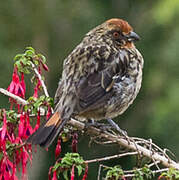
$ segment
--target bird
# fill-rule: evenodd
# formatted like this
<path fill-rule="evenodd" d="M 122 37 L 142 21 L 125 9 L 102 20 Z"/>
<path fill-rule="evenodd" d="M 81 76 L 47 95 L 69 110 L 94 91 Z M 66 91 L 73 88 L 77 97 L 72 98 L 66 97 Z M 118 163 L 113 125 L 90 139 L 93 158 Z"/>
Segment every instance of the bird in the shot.
<path fill-rule="evenodd" d="M 125 20 L 118 18 L 113 18 L 106 21 L 89 31 L 82 40 L 64 60 L 62 76 L 59 82 L 54 101 L 55 106 L 53 115 L 43 124 L 28 138 L 27 142 L 47 148 L 49 147 L 56 137 L 63 129 L 66 123 L 72 118 L 86 122 L 90 119 L 96 122 L 107 119 L 109 123 L 115 125 L 119 131 L 120 130 L 119 126 L 111 119 L 125 112 L 127 108 L 131 105 L 139 92 L 141 87 L 143 66 L 144 62 L 143 57 L 136 47 L 134 43 L 140 39 L 139 35 L 135 32 L 130 24 Z"/>

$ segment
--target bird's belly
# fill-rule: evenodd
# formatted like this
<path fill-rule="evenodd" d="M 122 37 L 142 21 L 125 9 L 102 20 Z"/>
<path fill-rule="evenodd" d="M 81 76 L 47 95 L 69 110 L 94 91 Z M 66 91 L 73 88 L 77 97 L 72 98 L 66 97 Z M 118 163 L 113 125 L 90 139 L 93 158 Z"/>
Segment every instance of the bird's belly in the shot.
<path fill-rule="evenodd" d="M 138 78 L 127 78 L 125 77 L 121 82 L 117 83 L 115 83 L 113 88 L 114 94 L 109 100 L 106 106 L 107 107 L 106 112 L 105 118 L 113 118 L 121 114 L 132 104 L 138 93 L 140 89 L 141 85 L 141 80 L 142 80 L 140 76 L 136 77 Z"/>

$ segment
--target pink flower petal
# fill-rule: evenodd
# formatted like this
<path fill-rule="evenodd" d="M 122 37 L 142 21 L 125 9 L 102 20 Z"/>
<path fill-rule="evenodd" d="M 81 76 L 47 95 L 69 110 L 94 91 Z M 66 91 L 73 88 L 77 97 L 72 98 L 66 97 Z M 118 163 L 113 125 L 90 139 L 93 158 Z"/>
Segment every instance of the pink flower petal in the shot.
<path fill-rule="evenodd" d="M 52 111 L 51 113 L 51 108 L 52 107 L 48 106 L 48 111 L 47 112 L 46 119 L 49 119 L 51 115 Z"/>
<path fill-rule="evenodd" d="M 25 116 L 22 114 L 21 113 L 20 120 L 18 130 L 18 135 L 21 139 L 22 138 L 24 133 L 25 127 Z"/>
<path fill-rule="evenodd" d="M 3 124 L 1 134 L 1 141 L 4 141 L 6 135 L 7 129 L 7 120 L 5 111 L 4 110 L 3 117 Z"/>
<path fill-rule="evenodd" d="M 40 124 L 40 110 L 38 110 L 37 121 L 36 126 L 35 124 L 34 132 L 39 128 Z"/>
<path fill-rule="evenodd" d="M 8 87 L 7 90 L 12 93 L 14 92 L 15 87 L 15 83 L 12 81 Z"/>
<path fill-rule="evenodd" d="M 41 63 L 43 68 L 45 71 L 49 71 L 49 69 L 47 65 L 42 63 Z"/>
<path fill-rule="evenodd" d="M 29 114 L 28 111 L 25 115 L 26 119 L 26 126 L 23 136 L 26 140 L 29 136 L 30 135 L 33 133 L 33 129 L 31 125 L 30 124 Z"/>
<path fill-rule="evenodd" d="M 58 180 L 57 177 L 57 172 L 55 171 L 53 172 L 53 176 L 52 180 Z"/>
<path fill-rule="evenodd" d="M 55 158 L 57 159 L 61 152 L 61 139 L 59 138 L 57 142 L 57 145 L 55 151 Z"/>
<path fill-rule="evenodd" d="M 21 87 L 22 87 L 24 92 L 24 96 L 25 96 L 26 88 L 26 86 L 24 78 L 24 73 L 21 72 L 21 83 L 20 81 Z"/>
<path fill-rule="evenodd" d="M 76 133 L 74 133 L 72 141 L 72 152 L 75 153 L 77 152 L 77 148 L 78 138 L 78 134 Z"/>
<path fill-rule="evenodd" d="M 49 169 L 48 176 L 48 180 L 52 180 L 51 176 L 51 172 L 53 167 L 52 165 Z"/>
<path fill-rule="evenodd" d="M 82 180 L 86 180 L 87 179 L 88 171 L 88 164 L 86 164 L 85 171 L 85 172 L 83 176 Z"/>
<path fill-rule="evenodd" d="M 75 175 L 74 174 L 74 169 L 75 165 L 72 166 L 71 175 L 71 180 L 74 180 Z"/>

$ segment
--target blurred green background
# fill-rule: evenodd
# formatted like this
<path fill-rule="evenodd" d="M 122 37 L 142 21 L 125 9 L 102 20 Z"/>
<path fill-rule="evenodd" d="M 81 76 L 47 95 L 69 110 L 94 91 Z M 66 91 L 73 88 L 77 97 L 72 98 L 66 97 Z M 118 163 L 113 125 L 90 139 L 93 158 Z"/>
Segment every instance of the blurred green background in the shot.
<path fill-rule="evenodd" d="M 144 57 L 145 63 L 142 88 L 135 102 L 123 115 L 116 119 L 122 128 L 126 130 L 130 136 L 136 136 L 148 139 L 152 138 L 154 142 L 163 148 L 166 147 L 179 157 L 179 58 L 179 0 L 153 0 L 148 1 L 144 0 L 85 0 L 32 0 L 28 1 L 20 0 L 7 0 L 1 1 L 0 8 L 0 87 L 7 88 L 10 82 L 13 68 L 13 62 L 12 60 L 15 55 L 24 51 L 25 47 L 30 46 L 34 47 L 38 52 L 43 54 L 47 57 L 50 70 L 46 75 L 46 82 L 50 94 L 53 98 L 62 70 L 62 64 L 64 59 L 81 40 L 85 34 L 92 28 L 106 20 L 115 17 L 119 17 L 125 19 L 133 26 L 135 31 L 141 36 L 141 41 L 136 44 L 137 48 L 140 50 Z M 40 153 L 34 154 L 34 161 L 32 167 L 29 168 L 29 180 L 43 179 L 47 179 L 48 169 L 54 162 L 54 144 L 47 153 L 44 149 L 39 149 Z M 118 147 L 96 145 L 88 146 L 89 137 L 79 136 L 79 153 L 86 159 L 90 159 L 118 153 L 119 151 Z M 106 165 L 112 166 L 120 163 L 123 167 L 130 168 L 130 160 L 126 159 L 118 160 L 118 159 L 103 163 Z M 96 179 L 98 164 L 91 164 L 89 170 L 89 180 Z M 0 94 L 0 108 L 9 107 L 8 102 L 8 98 Z M 63 144 L 63 153 L 71 150 L 70 142 Z M 29 85 L 28 89 L 32 88 Z"/>

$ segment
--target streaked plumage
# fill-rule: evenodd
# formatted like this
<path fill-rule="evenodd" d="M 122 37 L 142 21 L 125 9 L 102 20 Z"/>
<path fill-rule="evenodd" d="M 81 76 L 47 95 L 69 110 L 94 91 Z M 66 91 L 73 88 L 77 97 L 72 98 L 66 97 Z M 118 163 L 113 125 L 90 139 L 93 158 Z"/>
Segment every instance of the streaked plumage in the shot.
<path fill-rule="evenodd" d="M 86 35 L 82 41 L 71 53 L 64 61 L 62 77 L 55 95 L 55 111 L 54 115 L 31 136 L 28 141 L 34 144 L 39 144 L 42 146 L 48 147 L 57 135 L 62 129 L 66 122 L 72 117 L 82 120 L 92 119 L 97 120 L 113 118 L 123 113 L 133 101 L 136 97 L 141 86 L 142 76 L 143 60 L 142 56 L 133 43 L 134 41 L 139 40 L 139 36 L 135 33 L 134 33 L 132 28 L 126 21 L 119 19 L 111 19 L 93 29 L 88 33 Z"/>

